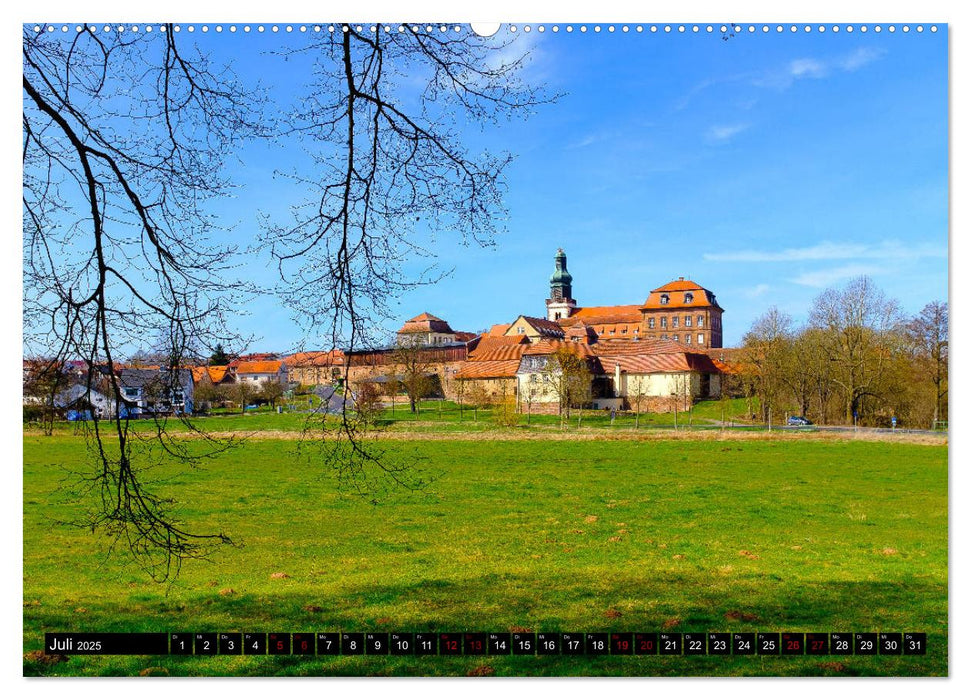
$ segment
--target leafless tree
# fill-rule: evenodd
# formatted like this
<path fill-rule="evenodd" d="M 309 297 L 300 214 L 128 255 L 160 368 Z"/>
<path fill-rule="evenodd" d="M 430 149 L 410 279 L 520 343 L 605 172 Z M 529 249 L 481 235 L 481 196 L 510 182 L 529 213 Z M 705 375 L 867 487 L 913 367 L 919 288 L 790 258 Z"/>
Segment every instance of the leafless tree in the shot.
<path fill-rule="evenodd" d="M 455 231 L 461 242 L 489 244 L 502 217 L 503 174 L 511 155 L 471 153 L 461 140 L 460 126 L 527 113 L 541 101 L 537 91 L 516 80 L 525 56 L 511 54 L 506 43 L 482 39 L 467 31 L 432 32 L 416 27 L 342 28 L 313 34 L 304 50 L 315 59 L 314 78 L 297 110 L 278 103 L 275 111 L 294 115 L 283 130 L 273 130 L 260 97 L 167 25 L 149 33 L 85 27 L 68 35 L 25 28 L 23 37 L 24 283 L 25 351 L 55 361 L 78 358 L 88 361 L 88 392 L 104 377 L 115 406 L 122 406 L 117 370 L 119 353 L 163 332 L 171 382 L 186 356 L 203 357 L 222 347 L 245 347 L 247 343 L 224 328 L 225 313 L 235 310 L 244 287 L 231 278 L 234 248 L 214 244 L 208 203 L 228 191 L 222 164 L 245 137 L 258 134 L 298 140 L 315 155 L 316 168 L 289 175 L 308 192 L 306 206 L 295 206 L 293 223 L 268 222 L 263 242 L 280 264 L 283 297 L 310 327 L 330 327 L 332 347 L 360 348 L 373 340 L 390 300 L 413 284 L 436 279 L 436 271 L 408 278 L 405 263 L 426 254 L 436 233 Z M 162 498 L 149 491 L 142 479 L 135 434 L 125 417 L 116 414 L 107 426 L 95 420 L 92 435 L 98 467 L 86 477 L 102 503 L 85 524 L 123 541 L 155 578 L 167 578 L 185 558 L 203 555 L 210 544 L 230 541 L 224 534 L 195 534 L 178 523 Z M 374 467 L 396 484 L 422 484 L 406 467 L 383 459 L 381 450 L 361 442 L 345 407 L 337 441 L 328 452 L 339 476 L 367 495 L 375 491 Z M 226 446 L 210 439 L 192 441 L 195 449 L 172 438 L 161 421 L 152 429 L 159 452 L 191 463 Z M 424 89 L 413 93 L 414 77 L 424 78 Z"/>
<path fill-rule="evenodd" d="M 541 374 L 546 384 L 552 387 L 554 395 L 558 398 L 561 426 L 565 426 L 565 420 L 569 418 L 572 408 L 578 408 L 582 410 L 582 406 L 591 400 L 593 375 L 585 359 L 581 357 L 568 346 L 562 346 L 548 356 Z"/>
<path fill-rule="evenodd" d="M 906 329 L 910 347 L 916 366 L 916 373 L 919 378 L 933 386 L 934 410 L 932 426 L 941 420 L 947 420 L 948 369 L 949 349 L 948 337 L 949 315 L 947 302 L 934 301 L 926 305 L 919 314 L 908 323 Z"/>
<path fill-rule="evenodd" d="M 893 360 L 894 353 L 899 349 L 901 318 L 898 303 L 884 294 L 868 277 L 859 277 L 840 289 L 828 289 L 817 297 L 810 312 L 809 324 L 824 331 L 822 338 L 825 350 L 834 369 L 829 379 L 839 390 L 843 400 L 844 420 L 850 424 L 859 413 L 866 399 L 880 400 L 886 397 L 885 371 Z"/>
<path fill-rule="evenodd" d="M 164 336 L 167 360 L 161 376 L 174 387 L 183 358 L 233 338 L 221 322 L 242 287 L 223 276 L 233 251 L 212 242 L 213 225 L 207 202 L 226 193 L 228 183 L 220 176 L 223 160 L 243 137 L 259 131 L 258 101 L 225 70 L 210 65 L 203 53 L 186 46 L 170 25 L 152 32 L 84 27 L 65 35 L 25 27 L 23 33 L 23 99 L 24 325 L 26 350 L 56 362 L 79 358 L 88 363 L 84 382 L 88 392 L 103 380 L 116 411 L 109 421 L 93 420 L 91 438 L 97 466 L 83 476 L 100 503 L 83 523 L 124 543 L 153 577 L 164 579 L 176 571 L 184 558 L 203 555 L 211 544 L 230 541 L 224 534 L 195 534 L 177 522 L 165 499 L 152 492 L 141 476 L 149 453 L 119 410 L 123 404 L 118 377 L 118 356 L 149 337 Z M 172 438 L 161 420 L 152 427 L 157 452 L 191 463 L 226 446 L 211 439 L 188 444 Z"/>
<path fill-rule="evenodd" d="M 398 342 L 392 355 L 391 369 L 399 385 L 407 394 L 411 413 L 420 414 L 420 400 L 431 395 L 436 383 L 427 349 L 417 342 L 402 337 Z"/>
<path fill-rule="evenodd" d="M 792 341 L 792 320 L 790 316 L 773 307 L 755 321 L 751 329 L 743 338 L 743 348 L 741 358 L 751 377 L 760 406 L 761 420 L 768 421 L 773 408 L 778 409 L 783 402 L 783 393 L 786 389 L 784 379 L 786 366 Z"/>
<path fill-rule="evenodd" d="M 290 122 L 290 134 L 298 137 L 314 159 L 313 171 L 285 174 L 306 191 L 306 202 L 293 208 L 292 222 L 266 221 L 263 243 L 277 260 L 281 277 L 280 294 L 307 329 L 329 329 L 323 342 L 350 350 L 374 344 L 389 313 L 389 302 L 413 286 L 438 280 L 442 273 L 430 264 L 422 272 L 408 273 L 416 259 L 429 258 L 439 235 L 453 237 L 457 243 L 490 245 L 503 217 L 504 171 L 513 158 L 507 153 L 474 152 L 463 140 L 463 128 L 530 113 L 544 98 L 519 78 L 527 53 L 516 50 L 515 42 L 479 37 L 467 28 L 380 25 L 338 26 L 315 34 L 305 48 L 292 51 L 287 58 L 314 57 L 313 80 Z M 338 432 L 330 441 L 347 443 L 326 452 L 340 474 L 348 475 L 355 488 L 365 492 L 376 484 L 366 473 L 385 473 L 393 482 L 413 486 L 412 472 L 399 463 L 383 461 L 377 447 L 364 441 L 346 410 Z"/>

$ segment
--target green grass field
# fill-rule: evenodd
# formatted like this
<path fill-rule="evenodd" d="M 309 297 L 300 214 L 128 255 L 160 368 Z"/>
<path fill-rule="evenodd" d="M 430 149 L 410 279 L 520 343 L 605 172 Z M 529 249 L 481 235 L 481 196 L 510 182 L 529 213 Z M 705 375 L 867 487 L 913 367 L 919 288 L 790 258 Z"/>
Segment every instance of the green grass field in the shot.
<path fill-rule="evenodd" d="M 290 439 L 254 439 L 198 469 L 159 468 L 159 490 L 178 499 L 180 515 L 196 531 L 225 531 L 240 544 L 217 551 L 210 561 L 189 561 L 173 585 L 157 585 L 90 533 L 59 524 L 85 507 L 72 494 L 67 469 L 79 469 L 86 459 L 83 439 L 68 434 L 24 436 L 24 653 L 41 649 L 44 632 L 63 631 L 621 631 L 923 631 L 929 635 L 925 657 L 335 657 L 75 657 L 51 666 L 25 659 L 25 675 L 692 675 L 947 675 L 947 446 L 815 439 L 498 440 L 389 441 L 396 453 L 418 455 L 435 481 L 422 493 L 396 493 L 377 506 L 338 491 L 336 481 Z"/>
<path fill-rule="evenodd" d="M 406 399 L 400 399 L 394 407 L 387 406 L 379 416 L 378 427 L 386 430 L 474 432 L 494 429 L 493 409 L 487 408 L 478 410 L 449 401 L 427 400 L 420 402 L 418 414 L 410 413 Z M 278 414 L 268 406 L 241 412 L 237 410 L 221 410 L 210 415 L 193 417 L 192 422 L 203 430 L 222 432 L 290 432 L 303 430 L 310 416 L 308 404 L 303 397 L 299 397 Z M 747 402 L 744 398 L 722 401 L 710 400 L 697 402 L 690 412 L 680 412 L 677 417 L 679 428 L 712 428 L 721 420 L 743 424 L 747 411 Z M 576 428 L 579 417 L 581 427 L 626 430 L 635 429 L 635 419 L 632 413 L 618 413 L 612 423 L 608 410 L 586 410 L 579 414 L 575 411 L 565 428 Z M 642 413 L 636 421 L 639 428 L 674 428 L 674 413 Z M 535 414 L 530 416 L 521 415 L 519 428 L 526 430 L 536 428 L 560 428 L 559 416 Z M 183 424 L 178 419 L 167 419 L 166 427 L 175 432 L 185 431 Z M 72 434 L 76 428 L 76 424 L 60 423 L 56 430 L 61 434 Z M 133 420 L 133 425 L 149 425 L 151 420 Z"/>

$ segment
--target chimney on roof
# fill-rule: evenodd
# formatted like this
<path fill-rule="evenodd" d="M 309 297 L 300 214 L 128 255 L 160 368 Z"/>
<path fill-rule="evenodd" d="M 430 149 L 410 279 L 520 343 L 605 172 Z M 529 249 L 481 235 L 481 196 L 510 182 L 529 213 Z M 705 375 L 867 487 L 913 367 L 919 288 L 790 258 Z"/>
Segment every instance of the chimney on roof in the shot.
<path fill-rule="evenodd" d="M 679 281 L 684 281 L 684 277 L 682 276 L 678 277 Z"/>

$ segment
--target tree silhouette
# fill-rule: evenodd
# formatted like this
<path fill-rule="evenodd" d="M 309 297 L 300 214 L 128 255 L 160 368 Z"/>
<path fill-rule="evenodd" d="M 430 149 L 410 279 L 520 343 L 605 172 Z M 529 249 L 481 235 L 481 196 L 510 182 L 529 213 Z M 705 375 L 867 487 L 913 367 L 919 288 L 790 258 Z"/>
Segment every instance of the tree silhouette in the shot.
<path fill-rule="evenodd" d="M 289 175 L 307 197 L 306 206 L 296 206 L 293 223 L 267 222 L 262 242 L 280 265 L 282 297 L 312 326 L 329 327 L 331 346 L 353 348 L 367 344 L 389 301 L 413 284 L 433 278 L 408 279 L 401 270 L 409 259 L 428 253 L 415 232 L 456 231 L 461 241 L 489 244 L 502 216 L 502 175 L 512 156 L 468 153 L 459 126 L 527 112 L 541 102 L 538 92 L 515 79 L 524 57 L 509 53 L 507 43 L 478 38 L 466 28 L 442 32 L 420 27 L 341 27 L 309 36 L 304 51 L 316 58 L 304 100 L 295 108 L 283 101 L 272 104 L 275 114 L 293 114 L 281 127 L 269 120 L 268 98 L 211 59 L 172 24 L 138 32 L 85 27 L 66 35 L 25 26 L 23 32 L 24 353 L 57 364 L 78 358 L 86 362 L 85 389 L 104 388 L 117 410 L 109 421 L 95 420 L 90 429 L 96 464 L 82 478 L 99 496 L 99 504 L 82 523 L 123 543 L 155 579 L 176 574 L 184 558 L 204 556 L 210 545 L 230 541 L 226 534 L 193 533 L 178 522 L 167 501 L 154 493 L 142 478 L 147 467 L 169 457 L 193 464 L 229 445 L 201 434 L 184 418 L 197 440 L 178 441 L 158 418 L 148 435 L 135 431 L 123 414 L 117 359 L 122 349 L 162 335 L 165 349 L 162 382 L 173 386 L 185 358 L 223 358 L 222 348 L 248 344 L 225 326 L 225 319 L 253 289 L 233 278 L 235 247 L 216 244 L 209 205 L 229 192 L 223 164 L 248 137 L 274 136 L 287 146 L 303 146 L 315 153 L 316 169 Z M 398 484 L 420 485 L 408 469 L 362 441 L 345 408 L 337 441 L 327 453 L 340 478 L 367 495 L 375 492 L 374 470 Z M 401 86 L 417 77 L 425 83 L 417 95 Z"/>

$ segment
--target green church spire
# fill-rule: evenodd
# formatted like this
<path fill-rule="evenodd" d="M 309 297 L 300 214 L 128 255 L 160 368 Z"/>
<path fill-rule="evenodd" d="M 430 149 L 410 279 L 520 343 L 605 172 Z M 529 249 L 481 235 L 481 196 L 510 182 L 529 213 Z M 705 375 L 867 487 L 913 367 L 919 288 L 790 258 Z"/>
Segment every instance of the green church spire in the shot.
<path fill-rule="evenodd" d="M 565 253 L 561 247 L 557 252 L 554 258 L 555 270 L 550 279 L 551 289 L 551 299 L 556 301 L 572 299 L 572 276 L 567 269 L 567 258 Z"/>

